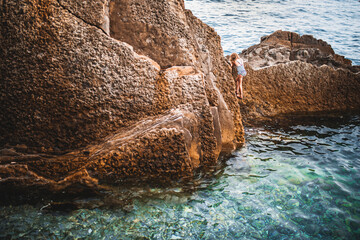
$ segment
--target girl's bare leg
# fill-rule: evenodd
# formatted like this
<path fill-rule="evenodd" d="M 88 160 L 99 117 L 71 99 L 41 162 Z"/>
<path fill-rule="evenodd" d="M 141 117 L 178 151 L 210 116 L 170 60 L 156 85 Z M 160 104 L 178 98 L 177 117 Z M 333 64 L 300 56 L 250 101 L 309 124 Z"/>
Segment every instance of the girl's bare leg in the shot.
<path fill-rule="evenodd" d="M 239 80 L 240 76 L 238 75 L 236 79 L 236 94 L 238 98 L 240 95 L 239 96 L 240 92 L 240 78 Z"/>
<path fill-rule="evenodd" d="M 239 84 L 239 91 L 237 92 L 240 92 L 240 98 L 243 98 L 243 89 L 242 85 L 243 77 L 242 75 L 237 76 L 239 77 L 239 82 L 238 80 Z"/>

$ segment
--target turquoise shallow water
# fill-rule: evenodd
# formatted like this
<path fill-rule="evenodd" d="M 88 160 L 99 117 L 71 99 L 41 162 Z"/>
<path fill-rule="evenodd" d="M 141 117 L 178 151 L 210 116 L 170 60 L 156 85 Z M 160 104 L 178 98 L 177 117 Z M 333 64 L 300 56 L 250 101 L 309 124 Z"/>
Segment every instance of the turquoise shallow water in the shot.
<path fill-rule="evenodd" d="M 329 119 L 319 118 L 306 122 L 296 122 L 286 127 L 268 127 L 247 129 L 246 137 L 247 143 L 245 147 L 238 151 L 229 159 L 221 163 L 209 177 L 201 176 L 190 184 L 169 188 L 132 188 L 128 203 L 122 207 L 82 209 L 66 213 L 44 211 L 43 205 L 34 206 L 26 205 L 0 208 L 0 238 L 17 239 L 201 239 L 360 239 L 360 116 L 348 117 L 338 117 Z M 119 189 L 124 196 L 130 193 Z"/>
<path fill-rule="evenodd" d="M 335 52 L 352 60 L 354 65 L 360 65 L 360 1 L 356 0 L 185 0 L 185 7 L 193 11 L 194 15 L 198 17 L 206 23 L 215 29 L 222 39 L 222 44 L 225 54 L 228 55 L 233 52 L 241 52 L 242 50 L 259 43 L 262 36 L 270 34 L 279 29 L 296 32 L 302 35 L 307 34 L 313 35 L 316 39 L 322 39 L 329 43 L 334 48 Z"/>

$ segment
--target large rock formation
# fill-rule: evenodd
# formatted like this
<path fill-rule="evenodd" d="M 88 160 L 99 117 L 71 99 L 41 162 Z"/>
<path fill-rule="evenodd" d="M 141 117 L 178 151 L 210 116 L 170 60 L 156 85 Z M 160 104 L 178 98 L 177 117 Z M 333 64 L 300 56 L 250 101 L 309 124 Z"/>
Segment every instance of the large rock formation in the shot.
<path fill-rule="evenodd" d="M 270 35 L 263 37 L 260 44 L 251 47 L 240 54 L 247 63 L 248 74 L 244 79 L 244 88 L 245 98 L 242 102 L 241 109 L 244 121 L 248 124 L 258 123 L 264 120 L 275 120 L 275 116 L 301 113 L 360 110 L 360 96 L 358 92 L 360 88 L 360 66 L 352 66 L 351 61 L 339 55 L 335 54 L 330 45 L 323 41 L 308 35 L 301 36 L 295 33 L 283 31 L 278 31 Z"/>
<path fill-rule="evenodd" d="M 165 177 L 175 179 L 190 176 L 195 169 L 215 164 L 221 151 L 230 151 L 243 143 L 243 130 L 239 107 L 234 96 L 234 84 L 220 45 L 220 39 L 213 29 L 200 21 L 184 8 L 183 0 L 142 1 L 138 0 L 107 0 L 85 1 L 51 0 L 9 0 L 1 3 L 0 102 L 0 145 L 1 149 L 0 166 L 0 192 L 16 193 L 17 187 L 29 189 L 59 192 L 68 189 L 97 188 L 103 184 L 136 178 L 151 180 Z"/>

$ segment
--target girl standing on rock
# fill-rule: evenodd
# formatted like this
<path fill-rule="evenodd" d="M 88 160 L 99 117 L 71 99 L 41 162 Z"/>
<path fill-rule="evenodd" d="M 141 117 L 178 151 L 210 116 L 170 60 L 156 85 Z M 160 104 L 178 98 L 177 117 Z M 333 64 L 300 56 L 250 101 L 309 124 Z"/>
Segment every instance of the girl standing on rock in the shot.
<path fill-rule="evenodd" d="M 244 67 L 244 63 L 237 53 L 232 53 L 230 57 L 231 67 L 236 66 L 237 70 L 236 87 L 236 96 L 241 99 L 243 98 L 243 91 L 242 82 L 244 75 L 245 77 L 247 73 Z"/>

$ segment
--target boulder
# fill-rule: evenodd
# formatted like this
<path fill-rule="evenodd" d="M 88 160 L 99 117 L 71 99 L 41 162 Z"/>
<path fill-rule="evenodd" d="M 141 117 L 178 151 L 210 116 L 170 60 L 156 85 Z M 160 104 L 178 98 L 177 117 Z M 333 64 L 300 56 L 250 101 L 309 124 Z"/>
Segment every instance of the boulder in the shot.
<path fill-rule="evenodd" d="M 279 115 L 300 114 L 337 111 L 358 111 L 360 107 L 360 96 L 357 91 L 360 87 L 360 66 L 353 66 L 351 61 L 335 53 L 331 46 L 325 42 L 308 35 L 301 36 L 293 32 L 277 31 L 271 35 L 261 38 L 261 42 L 243 51 L 240 55 L 245 60 L 248 73 L 243 82 L 245 98 L 242 102 L 241 109 L 244 122 L 249 125 L 260 123 L 264 120 L 274 121 Z"/>
<path fill-rule="evenodd" d="M 352 61 L 340 55 L 336 54 L 330 45 L 321 39 L 318 40 L 311 35 L 305 35 L 301 36 L 297 33 L 279 30 L 272 34 L 261 38 L 260 44 L 255 45 L 243 51 L 241 54 L 243 58 L 247 59 L 252 68 L 257 69 L 275 65 L 281 63 L 285 63 L 298 60 L 304 62 L 311 63 L 317 66 L 328 65 L 334 67 L 348 68 L 349 69 L 356 73 L 359 69 L 352 67 Z"/>
<path fill-rule="evenodd" d="M 139 179 L 146 181 L 189 178 L 198 167 L 206 168 L 216 164 L 220 152 L 229 152 L 242 145 L 244 138 L 240 109 L 234 94 L 234 83 L 220 44 L 220 38 L 214 30 L 192 15 L 191 11 L 185 9 L 183 0 L 142 1 L 138 0 L 55 1 L 31 0 L 10 0 L 1 4 L 1 31 L 0 42 L 2 46 L 0 69 L 1 78 L 0 87 L 0 149 L 0 191 L 16 194 L 22 188 L 36 196 L 36 191 L 50 192 L 79 191 L 83 189 L 101 190 L 108 185 Z"/>

